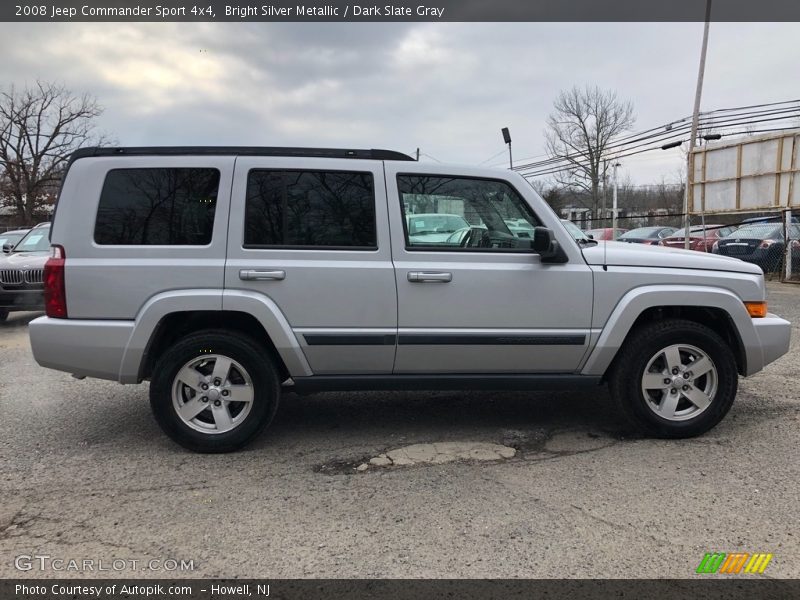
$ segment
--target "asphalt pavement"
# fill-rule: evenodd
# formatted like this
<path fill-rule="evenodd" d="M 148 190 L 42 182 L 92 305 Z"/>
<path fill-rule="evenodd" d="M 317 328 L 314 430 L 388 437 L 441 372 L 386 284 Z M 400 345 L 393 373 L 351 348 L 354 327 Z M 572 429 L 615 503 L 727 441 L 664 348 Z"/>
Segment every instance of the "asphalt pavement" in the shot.
<path fill-rule="evenodd" d="M 246 451 L 227 455 L 195 455 L 175 445 L 160 432 L 149 412 L 146 384 L 131 387 L 92 379 L 81 380 L 36 366 L 30 351 L 26 325 L 35 314 L 19 312 L 0 325 L 0 577 L 317 577 L 321 578 L 692 577 L 705 552 L 768 552 L 774 555 L 764 576 L 800 578 L 800 285 L 769 284 L 770 310 L 794 322 L 792 351 L 758 375 L 740 381 L 740 393 L 727 419 L 704 437 L 679 441 L 639 439 L 626 434 L 610 409 L 607 390 L 534 393 L 483 392 L 286 394 L 272 427 Z M 420 457 L 426 451 L 434 460 L 387 464 L 381 457 Z M 453 459 L 435 461 L 441 448 L 456 449 Z M 468 458 L 473 446 L 491 453 Z"/>

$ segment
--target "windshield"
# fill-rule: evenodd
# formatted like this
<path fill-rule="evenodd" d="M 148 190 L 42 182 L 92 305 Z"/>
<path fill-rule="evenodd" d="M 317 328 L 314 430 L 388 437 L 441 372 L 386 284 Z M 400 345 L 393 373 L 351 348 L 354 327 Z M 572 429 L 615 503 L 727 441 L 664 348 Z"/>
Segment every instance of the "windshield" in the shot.
<path fill-rule="evenodd" d="M 12 245 L 12 246 L 22 238 L 24 234 L 22 233 L 0 233 L 0 249 L 4 245 L 8 244 Z"/>
<path fill-rule="evenodd" d="M 534 226 L 526 220 L 521 218 L 509 218 L 504 220 L 506 224 L 509 228 L 518 228 L 532 230 L 534 229 Z"/>
<path fill-rule="evenodd" d="M 49 232 L 49 228 L 45 227 L 30 230 L 22 240 L 18 242 L 14 248 L 13 252 L 31 252 L 48 251 L 50 247 Z"/>
<path fill-rule="evenodd" d="M 777 238 L 781 237 L 781 226 L 779 225 L 764 223 L 759 224 L 752 224 L 744 225 L 726 237 L 749 238 L 764 239 Z"/>
<path fill-rule="evenodd" d="M 410 216 L 408 219 L 408 225 L 409 235 L 417 235 L 429 233 L 451 233 L 470 226 L 465 219 L 457 215 L 451 215 L 429 214 L 431 215 Z"/>

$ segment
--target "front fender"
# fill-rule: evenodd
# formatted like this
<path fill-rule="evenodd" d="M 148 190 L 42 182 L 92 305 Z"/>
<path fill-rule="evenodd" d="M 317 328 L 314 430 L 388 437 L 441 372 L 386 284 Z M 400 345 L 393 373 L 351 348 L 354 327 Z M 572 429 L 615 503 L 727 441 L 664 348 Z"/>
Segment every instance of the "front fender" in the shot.
<path fill-rule="evenodd" d="M 724 310 L 734 323 L 745 352 L 745 374 L 749 375 L 761 370 L 765 363 L 761 345 L 753 323 L 741 299 L 734 293 L 725 289 L 707 286 L 663 285 L 648 285 L 631 290 L 622 297 L 610 315 L 601 332 L 597 342 L 586 361 L 581 371 L 582 375 L 604 375 L 626 338 L 636 320 L 645 310 L 658 307 L 677 306 L 704 307 Z"/>

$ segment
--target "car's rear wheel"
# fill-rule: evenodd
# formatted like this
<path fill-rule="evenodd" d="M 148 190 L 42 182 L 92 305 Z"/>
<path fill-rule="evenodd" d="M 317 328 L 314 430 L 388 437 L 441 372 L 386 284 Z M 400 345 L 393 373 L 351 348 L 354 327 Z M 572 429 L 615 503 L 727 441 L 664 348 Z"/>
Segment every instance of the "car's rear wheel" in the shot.
<path fill-rule="evenodd" d="M 649 435 L 667 438 L 683 438 L 699 435 L 711 429 L 724 418 L 733 403 L 738 385 L 738 375 L 735 357 L 727 343 L 716 332 L 696 322 L 678 319 L 668 319 L 639 328 L 633 332 L 622 348 L 609 377 L 609 383 L 612 397 L 620 411 L 637 429 Z"/>
<path fill-rule="evenodd" d="M 169 437 L 186 448 L 199 452 L 217 453 L 238 450 L 252 441 L 271 421 L 277 409 L 280 390 L 278 376 L 267 351 L 255 341 L 239 334 L 210 330 L 190 335 L 178 341 L 161 356 L 154 369 L 150 387 L 151 406 L 156 420 Z"/>

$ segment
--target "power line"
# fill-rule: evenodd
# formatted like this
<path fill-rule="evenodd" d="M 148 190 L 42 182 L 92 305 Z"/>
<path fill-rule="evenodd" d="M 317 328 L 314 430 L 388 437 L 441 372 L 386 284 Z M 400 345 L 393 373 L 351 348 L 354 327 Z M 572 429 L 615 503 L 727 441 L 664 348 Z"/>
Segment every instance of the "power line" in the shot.
<path fill-rule="evenodd" d="M 483 161 L 479 163 L 478 162 L 478 166 L 482 165 L 496 158 L 502 154 L 504 154 L 508 151 L 504 148 L 496 154 Z"/>
<path fill-rule="evenodd" d="M 442 161 L 426 153 L 422 152 L 420 152 L 420 155 L 431 159 L 439 163 L 443 162 Z"/>
<path fill-rule="evenodd" d="M 736 125 L 751 124 L 769 121 L 787 120 L 800 117 L 800 106 L 787 108 L 770 111 L 757 111 L 750 113 L 742 113 L 738 115 L 721 115 L 716 118 L 709 119 L 705 118 L 700 122 L 700 129 L 705 130 Z M 690 126 L 690 122 L 667 130 L 665 125 L 619 139 L 605 148 L 606 152 L 636 143 L 636 146 L 632 146 L 626 149 L 642 147 L 646 141 L 656 140 L 663 142 L 675 139 L 682 136 Z M 514 166 L 514 170 L 521 170 L 544 167 L 587 157 L 584 153 L 574 153 L 561 157 L 555 157 L 542 161 Z M 752 116 L 769 116 L 773 118 L 765 119 L 748 119 L 744 117 Z M 644 135 L 644 133 L 657 130 L 665 130 L 656 134 Z"/>
<path fill-rule="evenodd" d="M 745 130 L 734 132 L 726 133 L 726 135 L 740 135 L 754 133 L 781 131 L 795 129 L 798 127 L 782 127 L 776 128 L 750 130 Z M 528 173 L 520 173 L 525 177 L 538 177 L 553 174 L 567 170 L 580 168 L 580 166 L 574 165 L 569 167 L 559 168 L 554 168 L 544 172 Z M 660 147 L 656 146 L 614 156 L 613 160 L 616 160 L 633 156 L 654 150 L 660 149 Z"/>
<path fill-rule="evenodd" d="M 606 150 L 610 150 L 638 142 L 646 141 L 659 138 L 668 139 L 676 136 L 672 135 L 690 128 L 689 117 L 670 123 L 618 138 L 611 145 L 606 147 Z M 739 110 L 740 114 L 720 115 L 716 117 L 705 117 L 706 113 L 700 123 L 701 129 L 707 129 L 724 125 L 737 124 L 736 120 L 745 117 L 784 114 L 787 119 L 793 116 L 800 116 L 800 105 L 797 106 L 767 111 L 757 111 L 743 112 Z M 562 161 L 566 159 L 558 156 L 549 159 L 532 163 L 517 165 L 514 169 L 523 169 L 550 164 Z M 674 124 L 684 122 L 676 127 Z M 739 109 L 725 109 L 730 111 Z M 575 154 L 568 155 L 574 158 Z M 790 102 L 800 102 L 800 101 L 786 101 Z M 796 111 L 798 115 L 793 115 Z M 733 119 L 728 117 L 737 117 Z"/>
<path fill-rule="evenodd" d="M 606 148 L 606 151 L 618 149 L 617 153 L 609 152 L 609 159 L 616 159 L 659 148 L 664 143 L 684 136 L 689 125 L 687 123 L 666 129 L 669 125 L 653 128 L 620 139 Z M 721 114 L 711 118 L 704 116 L 699 127 L 704 130 L 715 129 L 728 129 L 737 126 L 779 121 L 787 121 L 800 117 L 800 106 L 768 110 L 744 112 L 740 109 L 723 109 L 728 113 L 738 110 L 738 114 Z M 578 152 L 542 161 L 514 166 L 515 171 L 525 171 L 525 177 L 541 176 L 582 167 L 581 163 L 588 158 L 586 154 Z M 786 130 L 794 127 L 778 127 L 770 130 Z M 786 104 L 799 101 L 785 101 L 777 104 Z M 663 130 L 656 134 L 645 134 L 657 130 Z M 724 135 L 734 135 L 734 132 L 726 131 Z M 637 153 L 630 151 L 640 149 Z M 674 125 L 674 120 L 670 125 Z"/>

